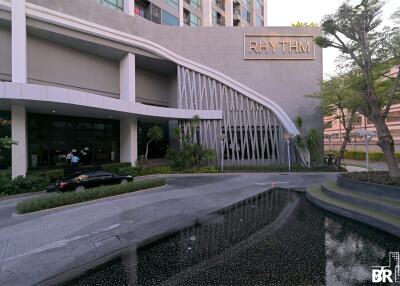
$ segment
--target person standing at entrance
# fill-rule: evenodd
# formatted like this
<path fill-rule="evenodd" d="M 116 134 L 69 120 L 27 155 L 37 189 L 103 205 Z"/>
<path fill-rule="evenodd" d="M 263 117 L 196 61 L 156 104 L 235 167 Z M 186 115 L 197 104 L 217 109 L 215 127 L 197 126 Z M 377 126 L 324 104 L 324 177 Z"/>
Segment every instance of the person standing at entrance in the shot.
<path fill-rule="evenodd" d="M 80 159 L 77 155 L 74 154 L 71 159 L 71 164 L 72 168 L 76 168 L 78 165 L 78 163 Z"/>
<path fill-rule="evenodd" d="M 67 167 L 70 167 L 71 166 L 71 162 L 73 155 L 73 153 L 71 152 L 69 152 L 66 157 L 66 161 Z"/>

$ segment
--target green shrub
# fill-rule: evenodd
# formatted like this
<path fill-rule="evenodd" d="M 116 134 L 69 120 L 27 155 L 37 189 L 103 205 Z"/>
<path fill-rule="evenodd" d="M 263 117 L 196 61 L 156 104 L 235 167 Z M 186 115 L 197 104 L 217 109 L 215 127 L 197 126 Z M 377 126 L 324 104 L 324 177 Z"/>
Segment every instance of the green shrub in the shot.
<path fill-rule="evenodd" d="M 350 172 L 343 174 L 344 177 L 349 179 L 372 183 L 386 185 L 391 186 L 400 187 L 400 177 L 390 177 L 390 176 L 388 171 L 374 171 L 372 172 Z"/>
<path fill-rule="evenodd" d="M 138 167 L 132 167 L 122 168 L 117 171 L 121 174 L 129 175 L 134 176 L 140 176 L 158 174 L 163 174 L 186 173 L 217 173 L 218 171 L 217 167 L 211 166 L 207 166 L 191 168 L 186 169 L 182 170 L 175 170 L 168 166 L 160 166 L 156 167 L 146 167 L 142 168 Z"/>
<path fill-rule="evenodd" d="M 134 177 L 143 175 L 143 168 L 139 167 L 122 167 L 124 168 L 119 168 L 117 172 L 119 174 L 126 175 L 130 175 Z"/>
<path fill-rule="evenodd" d="M 366 153 L 362 151 L 345 151 L 344 159 L 355 160 L 365 160 L 366 156 Z M 383 161 L 385 160 L 383 152 L 369 152 L 369 159 L 372 161 Z M 400 153 L 397 153 L 395 154 L 396 158 L 400 159 Z"/>
<path fill-rule="evenodd" d="M 120 168 L 130 167 L 132 165 L 129 163 L 109 163 L 107 164 L 102 164 L 101 166 L 102 170 L 113 173 L 117 174 Z"/>
<path fill-rule="evenodd" d="M 0 176 L 0 193 L 4 195 L 13 195 L 25 193 L 38 192 L 46 190 L 48 185 L 49 181 L 46 177 L 40 176 L 34 176 L 24 177 L 20 176 L 11 180 L 11 177 Z"/>
<path fill-rule="evenodd" d="M 18 213 L 26 213 L 48 209 L 54 208 L 66 205 L 74 204 L 87 201 L 128 193 L 165 185 L 165 179 L 148 179 L 150 180 L 145 180 L 121 185 L 105 186 L 86 190 L 82 192 L 72 192 L 62 193 L 46 197 L 35 198 L 18 203 L 16 208 Z"/>
<path fill-rule="evenodd" d="M 38 176 L 45 177 L 47 178 L 49 182 L 54 182 L 63 178 L 64 176 L 64 170 L 62 169 L 53 169 L 55 170 L 37 171 L 33 172 L 28 174 L 27 176 L 31 177 L 32 176 Z"/>

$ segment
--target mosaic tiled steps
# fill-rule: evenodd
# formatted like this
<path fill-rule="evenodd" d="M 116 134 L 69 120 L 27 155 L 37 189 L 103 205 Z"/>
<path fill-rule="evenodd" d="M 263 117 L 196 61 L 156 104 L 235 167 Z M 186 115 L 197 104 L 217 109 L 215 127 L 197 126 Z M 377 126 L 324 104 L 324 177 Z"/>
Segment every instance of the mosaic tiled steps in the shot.
<path fill-rule="evenodd" d="M 306 192 L 309 200 L 320 207 L 340 215 L 362 222 L 400 237 L 400 200 L 367 194 L 363 194 L 337 186 L 335 182 L 329 182 L 322 185 L 314 186 L 309 187 Z"/>

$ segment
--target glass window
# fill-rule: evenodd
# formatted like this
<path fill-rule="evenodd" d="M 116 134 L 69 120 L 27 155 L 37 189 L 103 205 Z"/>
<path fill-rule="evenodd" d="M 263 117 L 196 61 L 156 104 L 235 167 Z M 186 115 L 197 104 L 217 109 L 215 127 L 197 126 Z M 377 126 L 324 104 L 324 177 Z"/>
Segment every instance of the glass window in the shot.
<path fill-rule="evenodd" d="M 177 10 L 179 10 L 179 0 L 165 0 L 166 3 L 173 8 Z"/>
<path fill-rule="evenodd" d="M 158 24 L 161 24 L 161 10 L 158 6 L 151 4 L 151 21 Z"/>
<path fill-rule="evenodd" d="M 190 4 L 191 7 L 197 10 L 201 10 L 201 0 L 186 0 L 187 3 Z"/>
<path fill-rule="evenodd" d="M 262 21 L 260 17 L 258 15 L 256 18 L 256 25 L 258 26 L 262 26 Z"/>
<path fill-rule="evenodd" d="M 112 9 L 119 10 L 123 10 L 123 0 L 97 0 L 97 3 L 101 5 Z"/>
<path fill-rule="evenodd" d="M 242 2 L 246 7 L 250 7 L 250 0 L 242 0 Z"/>
<path fill-rule="evenodd" d="M 246 21 L 250 23 L 250 12 L 248 10 L 244 9 L 242 11 L 242 18 L 246 20 Z"/>
<path fill-rule="evenodd" d="M 200 18 L 192 14 L 190 14 L 190 26 L 200 26 L 201 24 Z"/>
<path fill-rule="evenodd" d="M 162 24 L 166 25 L 175 26 L 179 26 L 179 19 L 171 14 L 167 12 L 164 10 L 162 10 Z"/>
<path fill-rule="evenodd" d="M 400 121 L 400 111 L 396 111 L 394 112 L 390 112 L 386 120 L 386 122 L 393 122 Z"/>
<path fill-rule="evenodd" d="M 34 114 L 28 113 L 28 159 L 30 168 L 36 168 L 57 166 L 62 167 L 67 164 L 66 155 L 70 152 L 75 153 L 80 159 L 80 163 L 84 165 L 96 163 L 117 161 L 119 158 L 119 122 L 115 120 L 108 120 L 76 117 L 60 116 L 40 114 Z"/>
<path fill-rule="evenodd" d="M 225 22 L 224 23 L 224 18 L 219 12 L 214 9 L 213 8 L 212 15 L 213 24 L 216 25 L 224 26 Z"/>

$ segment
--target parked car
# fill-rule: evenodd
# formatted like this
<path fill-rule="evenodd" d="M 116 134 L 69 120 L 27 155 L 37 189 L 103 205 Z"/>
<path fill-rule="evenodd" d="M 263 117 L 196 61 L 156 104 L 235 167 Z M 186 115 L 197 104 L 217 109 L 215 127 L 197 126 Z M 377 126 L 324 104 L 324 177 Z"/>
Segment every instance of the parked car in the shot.
<path fill-rule="evenodd" d="M 89 188 L 92 188 L 105 185 L 124 184 L 133 181 L 133 177 L 129 175 L 118 175 L 107 172 L 101 171 L 92 171 L 90 172 L 86 172 L 75 175 L 68 179 L 62 180 L 56 182 L 56 190 L 61 192 L 70 191 L 75 191 L 79 192 Z"/>

